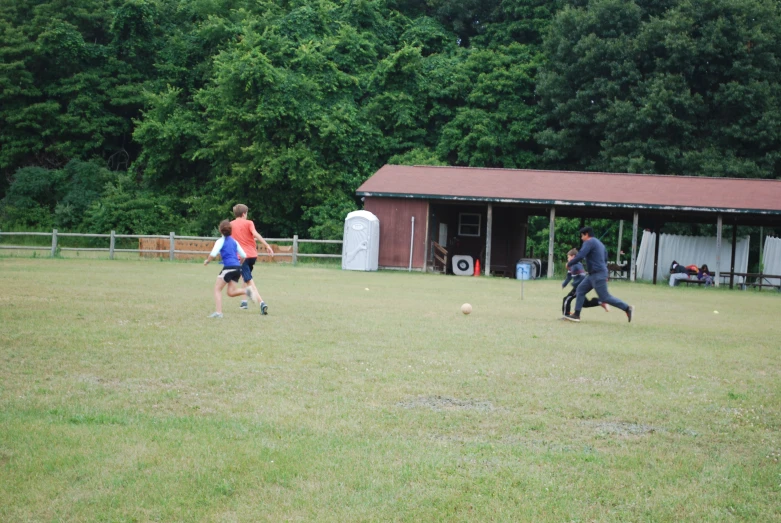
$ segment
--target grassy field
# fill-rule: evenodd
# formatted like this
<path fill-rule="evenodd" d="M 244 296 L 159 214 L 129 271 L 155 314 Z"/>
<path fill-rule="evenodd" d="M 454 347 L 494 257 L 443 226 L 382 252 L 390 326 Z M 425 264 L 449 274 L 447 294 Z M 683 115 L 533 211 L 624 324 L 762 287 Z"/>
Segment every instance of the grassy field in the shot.
<path fill-rule="evenodd" d="M 527 281 L 522 302 L 518 281 L 387 272 L 355 273 L 317 267 L 263 266 L 256 273 L 271 315 L 238 310 L 238 300 L 226 299 L 224 320 L 206 319 L 213 308 L 211 290 L 218 267 L 186 263 L 68 259 L 0 258 L 0 521 L 781 521 L 781 298 L 780 294 L 614 283 L 611 292 L 637 307 L 631 325 L 620 311 L 585 310 L 580 325 L 559 320 L 562 291 L 558 281 Z M 458 311 L 464 301 L 475 307 L 468 317 Z"/>

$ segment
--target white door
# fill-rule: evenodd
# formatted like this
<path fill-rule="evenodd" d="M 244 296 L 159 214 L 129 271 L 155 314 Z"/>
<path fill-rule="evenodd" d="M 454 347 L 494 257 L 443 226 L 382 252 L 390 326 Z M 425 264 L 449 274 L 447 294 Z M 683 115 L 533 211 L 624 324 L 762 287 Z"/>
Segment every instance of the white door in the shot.
<path fill-rule="evenodd" d="M 349 270 L 369 270 L 368 257 L 368 251 L 370 243 L 371 225 L 368 220 L 360 218 L 353 218 L 347 222 L 345 226 L 343 264 L 343 268 Z"/>

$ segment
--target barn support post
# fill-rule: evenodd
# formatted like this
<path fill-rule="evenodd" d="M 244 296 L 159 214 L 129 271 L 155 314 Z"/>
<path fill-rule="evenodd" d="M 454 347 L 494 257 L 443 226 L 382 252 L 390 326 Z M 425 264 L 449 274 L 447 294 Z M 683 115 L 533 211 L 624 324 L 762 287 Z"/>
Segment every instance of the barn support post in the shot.
<path fill-rule="evenodd" d="M 720 285 L 720 270 L 721 256 L 722 234 L 722 227 L 723 223 L 722 214 L 719 213 L 717 216 L 717 220 L 716 253 L 716 269 L 714 285 L 718 288 Z"/>
<path fill-rule="evenodd" d="M 532 257 L 527 255 L 528 231 L 528 215 L 525 215 L 523 220 L 520 225 L 521 235 L 521 242 L 520 247 L 521 257 Z"/>
<path fill-rule="evenodd" d="M 619 223 L 618 239 L 617 243 L 616 260 L 616 264 L 620 264 L 621 245 L 622 241 L 623 231 L 623 220 L 620 220 Z"/>
<path fill-rule="evenodd" d="M 632 282 L 636 281 L 636 270 L 637 248 L 638 225 L 639 219 L 639 212 L 635 211 L 633 216 L 632 243 L 631 257 L 630 274 L 630 279 Z"/>
<path fill-rule="evenodd" d="M 409 264 L 408 271 L 411 272 L 412 268 L 413 255 L 414 241 L 415 217 L 413 215 L 411 218 L 411 234 L 410 243 L 409 260 Z"/>
<path fill-rule="evenodd" d="M 492 204 L 489 203 L 487 207 L 486 239 L 486 244 L 485 267 L 484 269 L 486 277 L 490 275 L 491 265 L 491 252 L 492 236 L 493 208 Z"/>
<path fill-rule="evenodd" d="M 426 206 L 426 218 L 425 227 L 424 246 L 423 269 L 424 273 L 428 272 L 428 263 L 430 242 L 429 238 L 430 230 L 430 203 L 431 202 L 427 201 Z"/>
<path fill-rule="evenodd" d="M 730 284 L 729 288 L 732 289 L 734 288 L 734 280 L 735 264 L 736 252 L 737 230 L 737 223 L 733 221 L 732 228 L 732 241 L 731 252 L 730 275 Z M 761 286 L 757 288 L 761 291 Z"/>
<path fill-rule="evenodd" d="M 653 285 L 657 285 L 658 267 L 659 249 L 661 241 L 661 224 L 655 221 L 654 226 L 655 241 L 654 254 L 653 281 Z"/>
<path fill-rule="evenodd" d="M 549 241 L 548 256 L 547 277 L 552 278 L 554 274 L 554 248 L 555 226 L 555 207 L 550 207 L 549 228 Z"/>

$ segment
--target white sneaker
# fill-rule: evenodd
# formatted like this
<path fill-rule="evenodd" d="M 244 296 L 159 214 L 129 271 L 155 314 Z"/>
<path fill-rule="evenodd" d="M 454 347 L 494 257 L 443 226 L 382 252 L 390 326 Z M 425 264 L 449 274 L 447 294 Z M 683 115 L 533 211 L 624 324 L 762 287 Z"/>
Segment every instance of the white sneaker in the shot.
<path fill-rule="evenodd" d="M 214 312 L 207 317 L 212 318 L 223 318 L 223 314 L 222 313 Z"/>

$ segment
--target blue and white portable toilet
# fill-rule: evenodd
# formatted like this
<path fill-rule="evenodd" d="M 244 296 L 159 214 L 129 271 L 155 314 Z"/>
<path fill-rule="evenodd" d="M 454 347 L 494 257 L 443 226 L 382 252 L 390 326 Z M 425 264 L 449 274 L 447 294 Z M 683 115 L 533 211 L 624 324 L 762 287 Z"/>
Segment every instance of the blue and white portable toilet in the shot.
<path fill-rule="evenodd" d="M 345 219 L 342 256 L 342 270 L 373 271 L 378 271 L 379 245 L 379 220 L 373 213 L 363 210 L 350 212 Z"/>

